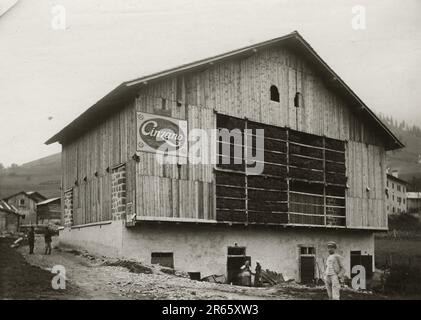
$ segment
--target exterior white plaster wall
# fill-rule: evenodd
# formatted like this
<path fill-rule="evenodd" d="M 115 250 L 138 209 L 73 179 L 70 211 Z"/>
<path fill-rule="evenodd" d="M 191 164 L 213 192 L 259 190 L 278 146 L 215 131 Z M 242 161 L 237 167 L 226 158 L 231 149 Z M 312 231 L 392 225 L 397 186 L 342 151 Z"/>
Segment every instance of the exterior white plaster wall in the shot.
<path fill-rule="evenodd" d="M 114 221 L 108 224 L 92 226 L 66 228 L 60 232 L 60 245 L 89 250 L 90 252 L 111 257 L 122 257 L 141 261 L 150 265 L 152 252 L 173 252 L 174 258 L 174 265 L 176 269 L 190 272 L 200 272 L 202 277 L 213 274 L 226 274 L 227 268 L 227 247 L 236 245 L 246 247 L 246 255 L 250 257 L 254 269 L 256 259 L 260 261 L 263 268 L 282 273 L 286 279 L 293 279 L 300 280 L 299 268 L 300 246 L 314 247 L 317 261 L 315 276 L 319 277 L 324 268 L 324 263 L 327 256 L 326 242 L 331 241 L 336 241 L 338 245 L 338 253 L 343 256 L 348 276 L 350 272 L 350 251 L 359 251 L 363 254 L 369 254 L 374 256 L 374 237 L 372 231 L 366 231 L 294 228 L 246 227 L 219 225 L 144 223 L 135 227 L 125 228 L 123 221 Z"/>
<path fill-rule="evenodd" d="M 111 257 L 117 257 L 121 256 L 122 246 L 122 236 L 125 229 L 123 221 L 113 221 L 106 224 L 94 225 L 69 228 L 65 228 L 59 232 L 59 246 L 70 247 L 78 249 L 84 249 L 90 252 Z"/>
<path fill-rule="evenodd" d="M 343 257 L 349 276 L 350 270 L 350 251 L 359 251 L 363 254 L 369 254 L 374 256 L 374 237 L 372 232 L 368 231 L 334 230 L 318 229 L 290 228 L 279 229 L 242 227 L 183 225 L 145 224 L 138 227 L 126 229 L 123 235 L 123 248 L 122 255 L 131 258 L 150 263 L 152 252 L 174 252 L 174 265 L 176 269 L 192 272 L 201 272 L 201 277 L 213 274 L 226 274 L 227 266 L 227 247 L 236 245 L 246 247 L 246 255 L 250 257 L 254 268 L 256 259 L 260 261 L 263 268 L 282 273 L 285 278 L 299 280 L 299 258 L 300 246 L 314 247 L 316 251 L 316 258 L 317 264 L 315 274 L 319 278 L 319 271 L 323 272 L 325 259 L 328 255 L 326 245 L 327 241 L 336 241 L 338 245 L 338 251 Z"/>

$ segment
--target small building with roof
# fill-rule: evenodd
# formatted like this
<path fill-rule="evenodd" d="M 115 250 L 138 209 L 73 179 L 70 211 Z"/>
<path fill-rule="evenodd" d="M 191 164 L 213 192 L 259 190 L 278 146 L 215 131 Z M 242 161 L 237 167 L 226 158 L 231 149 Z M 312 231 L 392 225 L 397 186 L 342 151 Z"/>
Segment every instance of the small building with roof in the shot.
<path fill-rule="evenodd" d="M 9 232 L 13 233 L 19 231 L 20 222 L 21 216 L 18 211 L 16 207 L 12 205 L 9 205 L 6 201 L 2 200 L 0 200 L 0 234 L 5 232 Z"/>
<path fill-rule="evenodd" d="M 407 198 L 408 212 L 411 213 L 421 213 L 421 192 L 407 192 L 406 194 Z"/>
<path fill-rule="evenodd" d="M 15 194 L 9 196 L 3 199 L 6 202 L 10 205 L 16 207 L 23 220 L 22 219 L 22 223 L 30 225 L 37 224 L 37 220 L 36 207 L 38 203 L 47 199 L 45 196 L 36 191 L 22 191 Z"/>
<path fill-rule="evenodd" d="M 38 224 L 46 225 L 50 224 L 59 225 L 61 224 L 61 197 L 57 197 L 55 198 L 51 198 L 37 203 L 37 218 Z"/>

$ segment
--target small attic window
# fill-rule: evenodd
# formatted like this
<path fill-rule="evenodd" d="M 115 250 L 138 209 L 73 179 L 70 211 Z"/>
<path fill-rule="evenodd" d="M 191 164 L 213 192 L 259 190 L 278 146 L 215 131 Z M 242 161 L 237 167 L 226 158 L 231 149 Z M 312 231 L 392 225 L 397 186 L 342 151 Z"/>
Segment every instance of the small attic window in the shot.
<path fill-rule="evenodd" d="M 277 87 L 278 86 L 272 85 L 270 88 L 270 97 L 271 101 L 280 102 L 279 91 Z"/>
<path fill-rule="evenodd" d="M 296 92 L 294 99 L 294 105 L 297 109 L 298 108 L 302 106 L 302 100 L 303 98 L 301 93 L 300 92 Z"/>

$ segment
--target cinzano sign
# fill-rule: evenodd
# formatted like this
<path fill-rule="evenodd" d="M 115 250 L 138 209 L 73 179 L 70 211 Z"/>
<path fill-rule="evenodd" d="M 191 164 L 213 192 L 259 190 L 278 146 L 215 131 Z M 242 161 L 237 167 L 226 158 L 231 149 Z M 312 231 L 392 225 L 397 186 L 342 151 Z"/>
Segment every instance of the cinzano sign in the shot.
<path fill-rule="evenodd" d="M 142 151 L 187 157 L 188 134 L 187 131 L 187 121 L 163 116 L 145 113 L 141 112 L 137 112 L 137 151 Z"/>

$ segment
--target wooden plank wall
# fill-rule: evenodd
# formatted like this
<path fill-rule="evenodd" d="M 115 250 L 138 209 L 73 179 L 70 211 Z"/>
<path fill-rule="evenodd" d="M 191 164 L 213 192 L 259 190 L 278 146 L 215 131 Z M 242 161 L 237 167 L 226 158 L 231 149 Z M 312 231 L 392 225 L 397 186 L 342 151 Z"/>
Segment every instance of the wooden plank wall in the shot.
<path fill-rule="evenodd" d="M 311 67 L 293 53 L 285 48 L 262 50 L 249 57 L 213 65 L 202 71 L 190 74 L 182 78 L 186 88 L 185 103 L 216 109 L 221 113 L 241 118 L 246 117 L 254 121 L 295 129 L 306 132 L 343 140 L 351 140 L 376 144 L 382 144 L 370 129 L 351 110 L 342 99 L 338 96 L 316 75 Z M 278 87 L 280 95 L 280 102 L 272 102 L 269 98 L 269 89 L 272 84 Z M 294 106 L 293 100 L 297 90 L 303 94 L 303 106 L 297 110 Z"/>
<path fill-rule="evenodd" d="M 362 227 L 366 228 L 370 227 L 383 228 L 387 228 L 387 220 L 385 192 L 386 178 L 386 168 L 384 150 L 380 147 L 352 141 L 348 142 L 346 161 L 349 188 L 347 191 L 347 199 L 346 203 L 347 207 L 347 224 L 351 227 Z"/>
<path fill-rule="evenodd" d="M 213 166 L 209 164 L 190 164 L 186 163 L 172 164 L 162 164 L 157 161 L 155 153 L 139 152 L 140 160 L 136 165 L 136 188 L 137 192 L 136 211 L 138 217 L 158 217 L 187 219 L 214 220 L 214 199 Z M 188 129 L 196 128 L 211 129 L 215 127 L 215 116 L 213 110 L 177 102 L 177 86 L 174 80 L 153 86 L 148 86 L 136 101 L 136 111 L 165 115 L 178 119 L 187 120 Z M 189 151 L 193 143 L 189 142 Z M 211 152 L 209 143 L 207 152 Z"/>
<path fill-rule="evenodd" d="M 381 138 L 360 118 L 358 114 L 319 77 L 309 64 L 285 47 L 260 51 L 248 57 L 209 66 L 200 71 L 189 73 L 146 85 L 140 90 L 136 105 L 138 111 L 156 112 L 162 104 L 162 99 L 166 99 L 170 110 L 166 114 L 180 119 L 191 118 L 187 106 L 192 105 L 200 107 L 204 110 L 213 109 L 220 113 L 276 126 L 287 127 L 301 131 L 331 138 L 349 141 L 350 149 L 347 149 L 347 156 L 356 159 L 367 158 L 365 171 L 372 173 L 364 175 L 364 179 L 370 179 L 371 190 L 367 196 L 363 184 L 350 183 L 350 188 L 347 192 L 347 219 L 349 227 L 364 227 L 383 228 L 387 226 L 387 218 L 383 203 L 385 186 L 384 169 L 385 154 Z M 351 181 L 362 179 L 358 169 L 362 162 L 347 160 L 347 175 Z M 280 102 L 270 101 L 270 85 L 277 85 L 280 95 Z M 297 91 L 301 91 L 303 104 L 299 109 L 294 107 L 294 96 Z M 353 148 L 356 142 L 362 146 L 369 145 L 366 153 L 362 148 Z M 194 124 L 189 120 L 189 131 Z M 374 164 L 382 162 L 382 168 Z M 183 178 L 187 178 L 185 172 Z"/>
<path fill-rule="evenodd" d="M 132 157 L 135 151 L 134 103 L 120 109 L 113 117 L 106 119 L 99 126 L 92 128 L 85 134 L 72 142 L 63 144 L 62 155 L 63 176 L 62 181 L 62 190 L 73 188 L 74 225 L 77 225 L 101 221 L 111 220 L 111 177 L 107 169 L 126 161 L 128 173 L 132 170 L 133 162 Z M 134 194 L 134 185 L 133 181 L 127 181 L 127 202 L 132 202 Z"/>
<path fill-rule="evenodd" d="M 347 152 L 347 174 L 350 180 L 350 188 L 347 192 L 347 220 L 352 227 L 386 227 L 386 214 L 383 203 L 385 183 L 384 174 L 384 152 L 381 139 L 362 120 L 315 72 L 312 67 L 287 48 L 278 48 L 257 51 L 249 56 L 218 64 L 212 64 L 200 71 L 172 77 L 142 85 L 132 108 L 128 106 L 77 140 L 64 145 L 63 151 L 65 172 L 63 179 L 63 188 L 74 187 L 77 212 L 76 222 L 83 223 L 110 219 L 110 176 L 104 173 L 105 168 L 123 162 L 128 162 L 127 170 L 135 174 L 136 180 L 128 180 L 128 202 L 136 200 L 136 213 L 141 216 L 148 215 L 175 217 L 214 218 L 213 193 L 206 190 L 214 190 L 213 165 L 159 165 L 154 160 L 154 154 L 140 152 L 140 162 L 131 165 L 131 157 L 135 151 L 135 111 L 160 114 L 188 121 L 188 128 L 215 128 L 215 117 L 213 111 L 266 124 L 290 128 L 322 136 L 349 141 Z M 277 85 L 280 95 L 280 102 L 269 101 L 270 85 Z M 303 97 L 303 105 L 297 110 L 293 102 L 296 91 L 300 91 Z M 368 196 L 365 192 L 365 180 L 372 186 Z M 361 169 L 367 173 L 360 177 Z M 100 174 L 94 179 L 95 170 Z M 161 200 L 164 209 L 158 206 Z M 73 186 L 77 179 L 79 186 Z M 369 143 L 367 150 L 362 147 Z M 383 166 L 374 165 L 380 162 Z"/>

